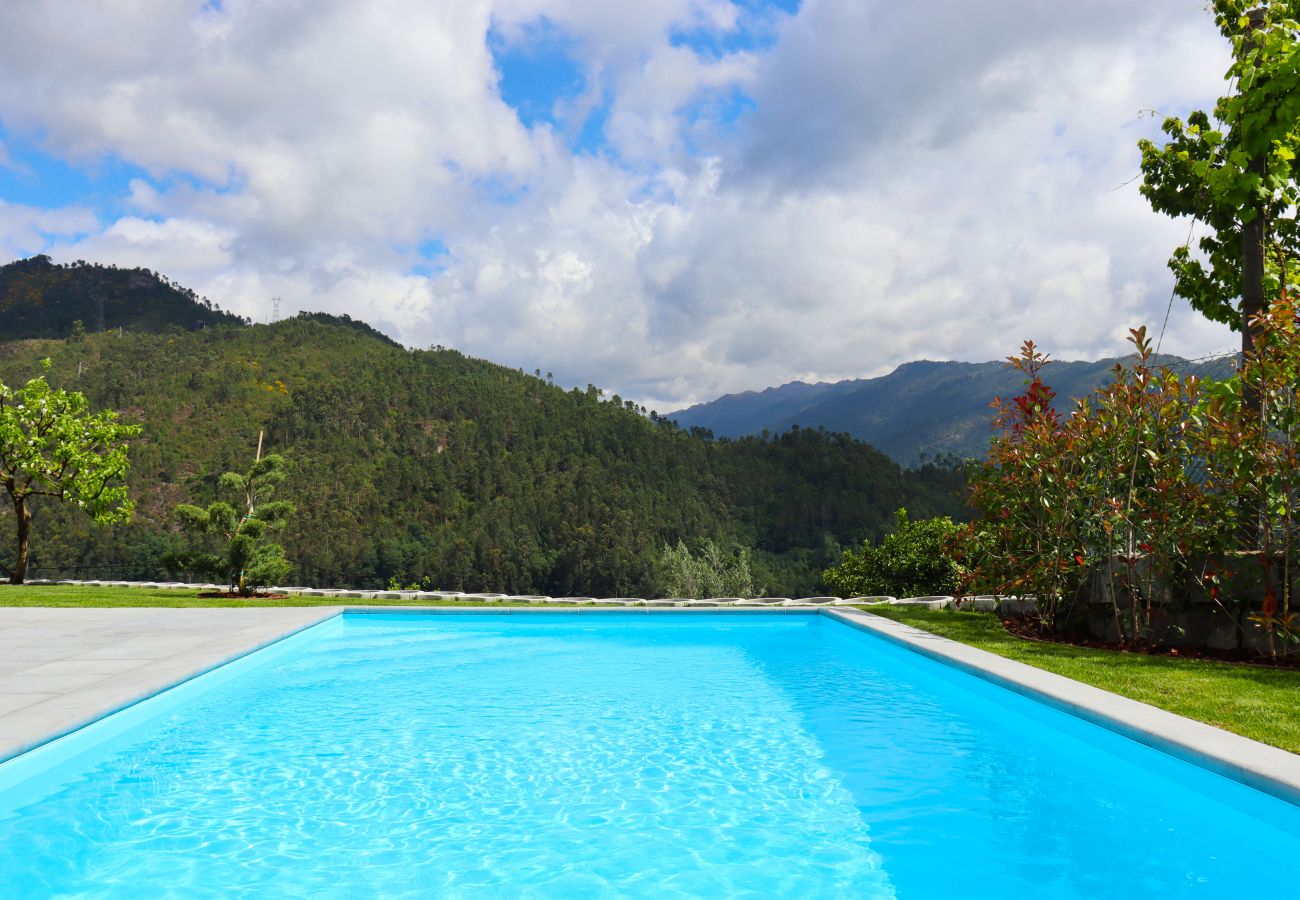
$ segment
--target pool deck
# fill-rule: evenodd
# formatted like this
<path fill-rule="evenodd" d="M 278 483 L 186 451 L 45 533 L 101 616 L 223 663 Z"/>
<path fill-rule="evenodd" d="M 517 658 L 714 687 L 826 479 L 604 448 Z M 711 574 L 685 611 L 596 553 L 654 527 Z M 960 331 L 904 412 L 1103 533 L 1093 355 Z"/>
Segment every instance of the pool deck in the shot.
<path fill-rule="evenodd" d="M 0 761 L 6 760 L 132 704 L 338 614 L 340 607 L 184 609 L 160 608 L 27 608 L 0 608 Z"/>
<path fill-rule="evenodd" d="M 373 613 L 393 612 L 436 615 L 505 614 L 699 615 L 719 612 L 731 615 L 779 614 L 824 615 L 1039 701 L 1300 806 L 1300 756 L 1021 663 L 852 608 L 572 608 L 330 606 L 269 608 L 0 608 L 0 763 L 164 690 L 344 612 Z"/>

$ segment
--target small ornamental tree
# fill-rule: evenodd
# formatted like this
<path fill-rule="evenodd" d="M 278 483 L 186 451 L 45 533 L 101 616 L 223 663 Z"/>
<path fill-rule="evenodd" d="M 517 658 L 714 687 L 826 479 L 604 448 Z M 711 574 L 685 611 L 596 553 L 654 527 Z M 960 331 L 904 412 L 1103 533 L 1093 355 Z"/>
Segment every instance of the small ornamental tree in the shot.
<path fill-rule="evenodd" d="M 219 478 L 218 487 L 230 500 L 218 500 L 205 508 L 187 504 L 177 506 L 177 514 L 183 527 L 197 538 L 200 546 L 168 557 L 167 562 L 171 567 L 210 575 L 227 583 L 242 596 L 250 596 L 259 588 L 279 582 L 288 576 L 290 568 L 282 546 L 267 540 L 273 533 L 283 528 L 295 510 L 292 502 L 271 500 L 285 476 L 285 462 L 282 456 L 272 454 L 257 459 L 247 473 L 226 472 Z"/>
<path fill-rule="evenodd" d="M 972 571 L 972 578 L 1000 593 L 1037 596 L 1044 615 L 1051 621 L 1059 598 L 1072 595 L 1082 577 L 1082 562 L 1075 568 L 1067 563 L 1078 555 L 1073 527 L 1078 521 L 1080 466 L 1054 404 L 1056 393 L 1043 380 L 1042 371 L 1051 361 L 1030 341 L 1024 343 L 1020 355 L 1007 361 L 1025 376 L 1025 389 L 1013 399 L 994 399 L 996 432 L 988 460 L 970 471 L 971 503 L 984 517 L 968 526 L 955 546 L 966 551 L 963 560 Z"/>
<path fill-rule="evenodd" d="M 119 422 L 116 411 L 90 412 L 86 398 L 81 393 L 52 388 L 41 375 L 14 390 L 0 382 L 0 480 L 12 504 L 16 522 L 16 559 L 11 567 L 0 565 L 12 585 L 24 583 L 30 558 L 33 498 L 43 496 L 70 503 L 84 510 L 99 525 L 128 521 L 134 509 L 123 480 L 129 467 L 127 439 L 140 433 L 140 427 Z"/>
<path fill-rule="evenodd" d="M 1154 365 L 1152 345 L 1143 327 L 1129 335 L 1136 352 L 1130 363 L 1116 364 L 1112 382 L 1080 400 L 1063 420 L 1050 405 L 1055 396 L 1040 375 L 1048 361 L 1029 341 L 1011 364 L 1027 376 L 1025 392 L 1009 401 L 997 400 L 996 434 L 987 460 L 971 473 L 971 504 L 984 515 L 966 531 L 976 576 L 999 592 L 1036 596 L 1044 625 L 1051 630 L 1069 623 L 1091 579 L 1101 573 L 1107 580 L 1116 640 L 1127 643 L 1147 636 L 1155 603 L 1172 587 L 1197 576 L 1198 549 L 1216 546 L 1228 500 L 1209 490 L 1202 475 L 1201 434 L 1192 415 L 1202 396 L 1202 382 Z"/>
<path fill-rule="evenodd" d="M 905 508 L 895 513 L 895 528 L 877 546 L 868 541 L 857 550 L 847 550 L 840 564 L 825 571 L 822 578 L 834 592 L 843 597 L 883 595 L 902 597 L 954 594 L 961 588 L 963 570 L 945 549 L 960 528 L 946 516 L 918 521 L 910 521 Z"/>

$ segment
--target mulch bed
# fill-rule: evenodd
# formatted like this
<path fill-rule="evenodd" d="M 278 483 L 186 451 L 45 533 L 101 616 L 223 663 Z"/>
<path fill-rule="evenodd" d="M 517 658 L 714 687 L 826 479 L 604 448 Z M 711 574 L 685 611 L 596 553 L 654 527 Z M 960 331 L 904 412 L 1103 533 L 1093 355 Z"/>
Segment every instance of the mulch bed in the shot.
<path fill-rule="evenodd" d="M 1257 667 L 1300 671 L 1300 659 L 1293 655 L 1286 659 L 1275 660 L 1242 650 L 1223 650 L 1212 648 L 1180 647 L 1152 644 L 1122 646 L 1117 643 L 1091 638 L 1078 638 L 1054 634 L 1048 631 L 1038 618 L 1008 618 L 1001 620 L 1005 630 L 1015 637 L 1030 641 L 1155 656 L 1209 660 L 1248 665 Z"/>

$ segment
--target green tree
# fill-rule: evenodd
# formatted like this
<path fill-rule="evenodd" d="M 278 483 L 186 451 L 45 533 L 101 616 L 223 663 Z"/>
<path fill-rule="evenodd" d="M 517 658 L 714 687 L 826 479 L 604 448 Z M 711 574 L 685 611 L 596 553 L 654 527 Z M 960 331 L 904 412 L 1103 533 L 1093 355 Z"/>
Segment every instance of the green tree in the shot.
<path fill-rule="evenodd" d="M 283 528 L 296 509 L 291 502 L 271 499 L 287 474 L 283 456 L 270 454 L 255 461 L 247 473 L 226 472 L 219 478 L 218 486 L 231 500 L 217 500 L 205 508 L 183 503 L 176 510 L 183 527 L 198 538 L 202 546 L 170 556 L 169 565 L 179 569 L 209 574 L 228 583 L 243 596 L 249 596 L 261 587 L 281 581 L 289 574 L 290 568 L 282 546 L 267 540 L 273 533 Z"/>
<path fill-rule="evenodd" d="M 913 522 L 909 518 L 905 508 L 896 511 L 894 530 L 877 546 L 866 540 L 858 550 L 847 550 L 839 565 L 826 570 L 822 579 L 839 596 L 888 596 L 905 597 L 952 594 L 960 589 L 962 570 L 947 552 L 947 545 L 960 528 L 946 516 Z"/>
<path fill-rule="evenodd" d="M 1218 100 L 1212 114 L 1195 110 L 1185 121 L 1171 116 L 1161 126 L 1169 139 L 1162 147 L 1149 140 L 1141 141 L 1143 183 L 1140 191 L 1155 210 L 1175 217 L 1190 216 L 1209 227 L 1198 243 L 1203 258 L 1195 257 L 1186 245 L 1176 250 L 1169 264 L 1176 277 L 1176 292 L 1204 315 L 1243 332 L 1243 353 L 1253 346 L 1253 320 L 1265 310 L 1265 296 L 1274 297 L 1293 283 L 1300 230 L 1297 226 L 1296 156 L 1300 151 L 1300 55 L 1297 51 L 1299 0 L 1213 0 L 1216 21 L 1224 37 L 1232 43 L 1234 59 L 1226 77 L 1236 84 L 1235 92 Z"/>
<path fill-rule="evenodd" d="M 12 567 L 0 566 L 14 585 L 25 581 L 30 556 L 33 497 L 45 496 L 70 503 L 84 510 L 98 524 L 128 521 L 134 509 L 123 480 L 129 467 L 127 439 L 140 433 L 139 426 L 121 423 L 115 411 L 91 413 L 84 394 L 52 388 L 42 375 L 13 390 L 0 381 L 0 481 L 10 497 L 16 520 L 16 560 Z"/>

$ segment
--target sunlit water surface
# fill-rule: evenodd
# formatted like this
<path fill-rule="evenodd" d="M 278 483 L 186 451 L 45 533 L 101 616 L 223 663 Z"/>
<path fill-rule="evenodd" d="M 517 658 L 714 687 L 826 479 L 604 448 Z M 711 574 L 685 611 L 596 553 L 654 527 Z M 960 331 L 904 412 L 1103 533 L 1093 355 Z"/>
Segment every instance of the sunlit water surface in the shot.
<path fill-rule="evenodd" d="M 0 893 L 7 897 L 225 897 L 247 892 L 265 896 L 640 897 L 1080 898 L 1289 896 L 1300 881 L 1300 810 L 819 616 L 624 615 L 438 616 L 369 614 L 328 623 L 207 690 L 128 729 L 40 775 L 0 783 Z"/>

